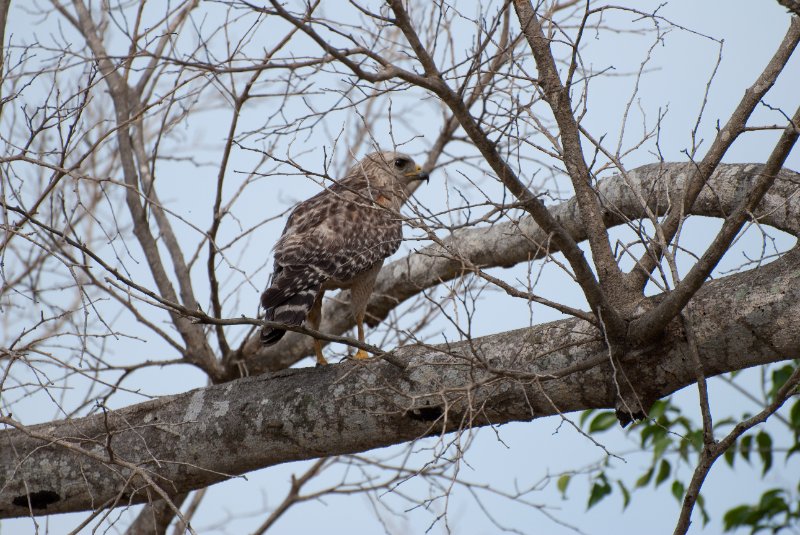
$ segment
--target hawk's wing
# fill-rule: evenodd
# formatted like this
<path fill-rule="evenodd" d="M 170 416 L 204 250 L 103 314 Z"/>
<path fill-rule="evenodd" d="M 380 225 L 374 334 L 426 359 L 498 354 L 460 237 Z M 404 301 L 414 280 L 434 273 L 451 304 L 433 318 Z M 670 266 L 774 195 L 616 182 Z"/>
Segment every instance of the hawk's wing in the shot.
<path fill-rule="evenodd" d="M 274 320 L 297 324 L 302 322 L 322 284 L 330 280 L 345 285 L 358 274 L 371 268 L 398 250 L 402 237 L 402 226 L 399 216 L 360 197 L 350 189 L 333 187 L 299 204 L 291 214 L 283 233 L 275 248 L 275 268 L 270 287 L 262 294 L 262 305 L 270 316 L 270 310 L 285 304 L 286 312 L 280 320 L 276 315 Z"/>
<path fill-rule="evenodd" d="M 312 266 L 324 273 L 327 278 L 345 282 L 394 253 L 399 247 L 402 237 L 402 228 L 399 216 L 380 206 L 376 206 L 348 193 L 340 194 L 330 190 L 299 205 L 292 214 L 283 235 L 275 248 L 275 266 Z"/>

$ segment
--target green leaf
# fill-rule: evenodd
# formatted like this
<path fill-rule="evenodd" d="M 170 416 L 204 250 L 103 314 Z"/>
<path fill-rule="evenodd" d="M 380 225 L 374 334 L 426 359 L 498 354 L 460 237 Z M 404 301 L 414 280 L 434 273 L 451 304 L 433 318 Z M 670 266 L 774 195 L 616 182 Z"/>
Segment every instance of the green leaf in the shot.
<path fill-rule="evenodd" d="M 766 474 L 770 469 L 772 465 L 772 440 L 770 435 L 763 431 L 760 431 L 756 436 L 756 442 L 758 446 L 758 452 L 761 458 L 763 465 L 762 475 Z"/>
<path fill-rule="evenodd" d="M 661 462 L 655 482 L 655 486 L 657 487 L 670 476 L 671 470 L 671 465 L 665 458 Z"/>
<path fill-rule="evenodd" d="M 737 506 L 726 512 L 723 518 L 723 522 L 726 532 L 741 527 L 751 527 L 750 533 L 754 534 L 764 531 L 769 531 L 775 534 L 782 533 L 785 528 L 791 528 L 797 525 L 797 520 L 800 516 L 800 508 L 793 510 L 786 498 L 794 502 L 791 493 L 785 488 L 774 488 L 763 493 L 757 504 L 748 504 Z"/>
<path fill-rule="evenodd" d="M 790 416 L 789 420 L 796 433 L 800 433 L 800 398 L 793 405 L 790 411 Z"/>
<path fill-rule="evenodd" d="M 641 431 L 641 447 L 645 449 L 649 439 L 655 434 L 655 430 L 659 428 L 655 425 L 647 423 Z"/>
<path fill-rule="evenodd" d="M 672 438 L 668 435 L 664 435 L 654 440 L 654 459 L 657 459 L 661 457 L 666 449 L 672 442 Z"/>
<path fill-rule="evenodd" d="M 571 479 L 571 475 L 567 474 L 563 474 L 565 475 L 560 476 L 557 482 L 557 488 L 561 493 L 563 498 L 567 497 L 566 496 L 566 491 Z"/>
<path fill-rule="evenodd" d="M 723 523 L 724 531 L 731 531 L 739 527 L 750 525 L 751 507 L 748 505 L 741 505 L 729 510 L 723 515 Z"/>
<path fill-rule="evenodd" d="M 595 411 L 595 409 L 589 409 L 582 412 L 580 417 L 579 422 L 580 427 L 584 427 L 585 423 L 588 419 Z"/>
<path fill-rule="evenodd" d="M 687 434 L 693 431 L 693 424 L 687 417 L 681 416 L 675 419 L 675 424 L 681 426 L 683 434 Z"/>
<path fill-rule="evenodd" d="M 759 502 L 759 508 L 764 516 L 775 516 L 781 513 L 788 511 L 789 507 L 783 496 L 786 492 L 782 489 L 771 489 L 763 494 Z"/>
<path fill-rule="evenodd" d="M 622 481 L 618 480 L 617 482 L 622 494 L 623 498 L 623 511 L 627 508 L 630 502 L 630 494 L 628 490 Z"/>
<path fill-rule="evenodd" d="M 587 509 L 588 510 L 607 496 L 612 493 L 612 488 L 603 475 L 600 479 L 593 484 L 588 502 Z"/>
<path fill-rule="evenodd" d="M 687 440 L 680 440 L 678 447 L 678 453 L 682 459 L 688 461 L 689 446 L 690 442 Z"/>
<path fill-rule="evenodd" d="M 796 443 L 787 451 L 786 456 L 787 459 L 796 453 L 800 453 L 800 441 Z"/>
<path fill-rule="evenodd" d="M 729 447 L 724 453 L 724 458 L 727 463 L 730 467 L 734 467 L 735 455 L 735 447 Z"/>
<path fill-rule="evenodd" d="M 739 422 L 738 418 L 727 417 L 725 418 L 715 419 L 714 424 L 715 428 L 725 426 L 734 426 Z"/>
<path fill-rule="evenodd" d="M 665 400 L 657 400 L 651 407 L 649 413 L 649 417 L 655 420 L 662 416 L 665 412 L 668 406 L 668 402 Z"/>
<path fill-rule="evenodd" d="M 746 435 L 740 440 L 739 449 L 742 456 L 746 461 L 750 462 L 750 455 L 752 448 L 753 435 Z"/>
<path fill-rule="evenodd" d="M 697 504 L 699 507 L 704 528 L 708 523 L 710 518 L 705 507 L 705 502 L 703 494 L 698 494 L 697 500 Z"/>
<path fill-rule="evenodd" d="M 652 466 L 648 471 L 637 480 L 634 487 L 639 488 L 644 487 L 649 484 L 654 472 Z"/>
<path fill-rule="evenodd" d="M 616 414 L 612 411 L 604 411 L 593 418 L 589 426 L 589 433 L 601 432 L 609 429 L 617 423 L 617 419 Z"/>
<path fill-rule="evenodd" d="M 645 428 L 642 432 L 642 447 L 645 448 L 649 442 L 649 444 L 655 443 L 660 438 L 668 435 L 668 430 L 661 424 L 652 424 Z"/>
<path fill-rule="evenodd" d="M 672 485 L 671 490 L 673 495 L 678 502 L 682 503 L 685 491 L 685 487 L 683 483 L 679 480 L 675 480 Z"/>
<path fill-rule="evenodd" d="M 686 437 L 696 452 L 702 451 L 703 445 L 703 432 L 701 429 L 697 429 L 688 433 Z"/>
<path fill-rule="evenodd" d="M 772 386 L 769 392 L 769 396 L 773 398 L 777 392 L 786 382 L 794 371 L 794 366 L 788 364 L 772 371 Z"/>

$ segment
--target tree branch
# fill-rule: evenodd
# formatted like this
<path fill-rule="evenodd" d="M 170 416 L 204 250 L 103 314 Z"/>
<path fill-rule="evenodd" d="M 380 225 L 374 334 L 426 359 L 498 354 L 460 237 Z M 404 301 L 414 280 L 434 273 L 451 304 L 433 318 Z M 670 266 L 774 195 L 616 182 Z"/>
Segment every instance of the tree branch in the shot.
<path fill-rule="evenodd" d="M 645 252 L 636 264 L 638 269 L 634 269 L 629 275 L 634 285 L 643 289 L 654 269 L 660 263 L 664 247 L 668 246 L 678 231 L 686 215 L 690 214 L 694 203 L 703 190 L 709 178 L 717 168 L 728 149 L 745 129 L 749 118 L 762 98 L 772 87 L 789 60 L 800 41 L 800 17 L 792 17 L 789 29 L 764 70 L 750 87 L 746 89 L 741 100 L 727 122 L 718 133 L 703 159 L 696 166 L 683 198 L 668 213 L 662 225 L 663 241 L 652 241 Z"/>
<path fill-rule="evenodd" d="M 129 123 L 133 109 L 130 100 L 132 92 L 109 58 L 88 10 L 81 0 L 73 0 L 73 5 L 78 15 L 77 20 L 68 13 L 65 8 L 56 3 L 55 7 L 72 22 L 84 37 L 100 70 L 105 77 L 114 106 L 118 128 L 117 133 L 118 151 L 126 185 L 126 200 L 133 224 L 133 231 L 146 257 L 149 268 L 161 295 L 169 301 L 178 302 L 177 295 L 165 270 L 156 241 L 150 229 L 145 209 L 139 201 L 139 181 L 135 153 L 135 138 L 131 135 Z M 181 334 L 187 346 L 184 356 L 205 370 L 212 377 L 218 377 L 216 359 L 201 328 L 173 312 L 171 318 L 176 328 Z M 191 307 L 194 300 L 185 264 L 182 272 L 186 277 L 179 277 L 184 303 Z M 178 254 L 177 259 L 173 253 L 173 259 L 177 270 L 182 262 L 182 254 L 172 233 L 170 251 Z M 156 210 L 157 218 L 160 212 Z"/>
<path fill-rule="evenodd" d="M 777 2 L 795 15 L 800 17 L 800 1 L 796 0 L 777 0 Z"/>
<path fill-rule="evenodd" d="M 613 305 L 618 308 L 624 304 L 630 304 L 631 292 L 626 291 L 625 281 L 614 256 L 602 217 L 602 208 L 598 197 L 592 186 L 592 179 L 584 157 L 577 120 L 573 112 L 570 94 L 570 88 L 562 84 L 550 46 L 550 40 L 545 37 L 543 29 L 530 0 L 514 0 L 514 6 L 523 32 L 533 53 L 538 71 L 538 82 L 544 97 L 549 105 L 558 126 L 562 149 L 561 157 L 576 193 L 576 199 L 580 208 L 579 212 L 598 272 L 601 287 L 606 296 L 615 296 Z M 616 337 L 623 336 L 623 332 L 616 332 Z"/>
<path fill-rule="evenodd" d="M 134 521 L 126 530 L 125 535 L 164 535 L 175 516 L 175 508 L 180 507 L 188 494 L 184 493 L 171 498 L 172 505 L 161 499 L 154 499 L 141 510 Z"/>
<path fill-rule="evenodd" d="M 33 514 L 88 510 L 119 495 L 122 503 L 147 500 L 140 486 L 156 480 L 160 488 L 175 494 L 201 488 L 248 471 L 285 462 L 367 450 L 456 429 L 515 421 L 525 421 L 557 413 L 616 406 L 617 393 L 605 346 L 596 340 L 589 323 L 570 319 L 457 343 L 432 347 L 409 346 L 396 351 L 393 356 L 404 368 L 380 360 L 292 370 L 244 379 L 143 403 L 103 415 L 0 431 L 0 475 L 0 517 L 12 517 Z M 791 324 L 800 312 L 800 270 L 796 251 L 766 266 L 705 284 L 692 302 L 696 341 L 706 376 L 800 356 L 800 334 Z M 694 368 L 686 365 L 683 338 L 669 334 L 648 352 L 624 357 L 617 363 L 640 389 L 636 393 L 645 405 L 696 381 Z M 105 447 L 109 433 L 113 433 L 114 458 L 109 458 Z"/>
<path fill-rule="evenodd" d="M 698 464 L 695 468 L 690 484 L 685 494 L 674 535 L 684 535 L 688 530 L 691 524 L 691 515 L 702 485 L 716 460 L 730 448 L 734 446 L 736 440 L 753 427 L 764 422 L 778 410 L 790 397 L 798 394 L 798 385 L 800 385 L 800 369 L 796 369 L 774 396 L 773 401 L 757 414 L 738 423 L 723 439 L 718 442 L 704 444 Z"/>

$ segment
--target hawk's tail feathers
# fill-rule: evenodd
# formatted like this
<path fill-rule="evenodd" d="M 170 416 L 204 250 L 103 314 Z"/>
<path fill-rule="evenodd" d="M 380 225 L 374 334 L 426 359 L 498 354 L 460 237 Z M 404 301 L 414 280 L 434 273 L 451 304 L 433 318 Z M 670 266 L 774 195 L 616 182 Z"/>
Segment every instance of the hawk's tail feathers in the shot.
<path fill-rule="evenodd" d="M 273 321 L 295 326 L 301 325 L 306 318 L 314 303 L 319 287 L 307 288 L 296 292 L 283 299 L 283 291 L 273 286 L 267 289 L 262 295 L 262 305 L 266 311 L 265 320 Z M 260 337 L 262 345 L 271 345 L 279 341 L 284 335 L 286 331 L 279 328 L 263 327 Z"/>

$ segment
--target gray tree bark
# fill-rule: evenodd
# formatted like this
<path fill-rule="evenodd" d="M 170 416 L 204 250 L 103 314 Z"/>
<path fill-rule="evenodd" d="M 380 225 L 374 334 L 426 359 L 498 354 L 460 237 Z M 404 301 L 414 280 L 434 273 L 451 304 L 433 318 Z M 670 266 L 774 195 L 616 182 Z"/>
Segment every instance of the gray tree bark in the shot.
<path fill-rule="evenodd" d="M 166 495 L 179 495 L 246 472 L 285 462 L 361 451 L 470 427 L 499 424 L 591 408 L 618 408 L 635 414 L 647 409 L 652 402 L 697 380 L 681 331 L 672 327 L 656 345 L 611 363 L 601 335 L 588 322 L 569 319 L 451 344 L 403 347 L 391 353 L 392 358 L 267 373 L 140 404 L 102 415 L 25 427 L 4 416 L 0 422 L 17 427 L 0 433 L 0 518 L 88 510 L 149 500 L 146 492 L 136 490 L 155 484 Z M 800 313 L 800 253 L 796 248 L 773 263 L 707 283 L 692 300 L 687 311 L 693 319 L 705 376 L 709 376 L 800 356 L 800 333 L 793 324 Z M 645 196 L 652 210 L 660 212 L 680 194 L 689 168 L 678 164 L 658 164 L 603 181 L 599 189 L 606 225 L 643 217 L 637 194 Z M 536 246 L 547 239 L 527 217 L 515 223 L 456 233 L 446 245 L 479 266 L 507 266 L 547 253 Z M 390 264 L 382 273 L 370 310 L 378 318 L 418 291 L 463 273 L 457 258 L 442 257 L 440 246 L 433 246 Z M 722 165 L 695 204 L 693 214 L 717 216 L 728 213 L 750 186 L 760 165 Z M 800 232 L 800 202 L 795 194 L 800 175 L 784 170 L 760 206 L 759 221 L 796 235 Z M 268 370 L 271 359 L 299 359 L 311 346 L 294 335 L 284 345 L 253 357 L 250 370 Z M 584 240 L 574 200 L 551 209 L 577 240 Z M 348 328 L 349 315 L 329 305 L 325 330 L 341 333 Z M 640 303 L 643 311 L 664 296 L 656 296 Z"/>

